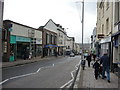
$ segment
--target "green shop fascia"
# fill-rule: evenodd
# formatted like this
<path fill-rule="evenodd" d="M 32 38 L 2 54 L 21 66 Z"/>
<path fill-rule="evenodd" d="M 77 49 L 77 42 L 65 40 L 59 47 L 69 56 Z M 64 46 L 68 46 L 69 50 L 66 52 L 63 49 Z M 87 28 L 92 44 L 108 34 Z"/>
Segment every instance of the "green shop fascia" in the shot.
<path fill-rule="evenodd" d="M 11 35 L 10 38 L 10 59 L 9 60 L 10 62 L 15 60 L 17 50 L 16 49 L 17 42 L 31 42 L 31 38 L 19 36 Z"/>

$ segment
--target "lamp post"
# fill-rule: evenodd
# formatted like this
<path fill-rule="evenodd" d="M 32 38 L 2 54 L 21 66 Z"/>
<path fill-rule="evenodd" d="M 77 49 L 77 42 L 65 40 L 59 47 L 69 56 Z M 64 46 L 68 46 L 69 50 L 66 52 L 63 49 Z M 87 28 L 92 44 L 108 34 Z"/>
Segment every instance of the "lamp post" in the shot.
<path fill-rule="evenodd" d="M 84 0 L 83 1 L 79 1 L 75 2 L 77 3 L 81 2 L 82 4 L 82 22 L 81 20 L 82 26 L 82 47 L 81 60 L 85 59 L 83 57 L 84 45 L 83 44 L 84 32 Z"/>
<path fill-rule="evenodd" d="M 83 43 L 84 31 L 84 0 L 83 0 L 82 5 L 82 55 L 81 59 L 83 60 L 83 52 L 84 48 Z"/>

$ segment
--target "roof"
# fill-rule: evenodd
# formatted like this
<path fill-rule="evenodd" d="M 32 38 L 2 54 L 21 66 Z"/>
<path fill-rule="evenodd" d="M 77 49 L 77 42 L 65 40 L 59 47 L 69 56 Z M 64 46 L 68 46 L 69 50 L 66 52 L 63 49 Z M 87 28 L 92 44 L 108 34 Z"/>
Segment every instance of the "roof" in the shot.
<path fill-rule="evenodd" d="M 9 22 L 22 26 L 33 29 L 38 30 L 38 29 L 25 25 L 21 24 L 17 22 L 15 22 L 11 20 L 5 20 L 2 22 Z"/>

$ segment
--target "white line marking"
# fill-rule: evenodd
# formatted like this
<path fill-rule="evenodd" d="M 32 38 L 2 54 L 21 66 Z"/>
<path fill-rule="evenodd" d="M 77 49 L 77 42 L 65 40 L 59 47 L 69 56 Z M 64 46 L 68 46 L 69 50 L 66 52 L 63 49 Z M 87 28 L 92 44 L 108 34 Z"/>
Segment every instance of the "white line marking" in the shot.
<path fill-rule="evenodd" d="M 73 81 L 74 80 L 71 80 L 69 81 L 59 88 L 63 88 Z"/>
<path fill-rule="evenodd" d="M 41 69 L 40 67 L 37 71 L 37 74 Z"/>
<path fill-rule="evenodd" d="M 76 69 L 72 71 L 71 70 L 71 75 L 72 79 L 60 87 L 61 88 L 63 88 L 69 85 L 69 87 L 70 87 L 69 83 L 70 85 L 73 80 L 74 80 L 74 76 L 73 73 L 77 70 L 79 65 L 80 65 L 80 62 L 76 65 L 75 66 Z M 80 61 L 81 61 L 81 60 L 80 59 Z"/>
<path fill-rule="evenodd" d="M 36 72 L 27 74 L 17 76 L 13 77 L 12 77 L 1 82 L 0 81 L 0 85 L 1 85 L 6 82 L 10 80 L 11 80 L 23 77 L 31 75 L 36 74 L 39 72 L 40 72 L 41 69 L 44 68 L 54 67 L 55 65 L 56 64 L 52 64 L 52 66 L 44 67 L 39 68 Z"/>
<path fill-rule="evenodd" d="M 0 85 L 1 85 L 9 80 L 10 79 L 7 79 L 1 82 L 0 81 Z"/>

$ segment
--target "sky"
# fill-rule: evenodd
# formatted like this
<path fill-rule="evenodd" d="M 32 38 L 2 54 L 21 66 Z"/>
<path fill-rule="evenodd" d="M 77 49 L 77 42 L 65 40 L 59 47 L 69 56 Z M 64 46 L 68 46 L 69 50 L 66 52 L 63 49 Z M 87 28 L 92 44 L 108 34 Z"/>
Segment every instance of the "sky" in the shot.
<path fill-rule="evenodd" d="M 75 42 L 77 43 L 81 43 L 82 39 L 82 25 L 81 21 L 82 17 L 82 3 L 79 1 L 81 0 L 4 0 L 4 14 L 3 18 L 4 20 L 8 19 L 31 27 L 37 28 L 46 24 L 49 19 L 51 19 L 57 24 L 58 24 L 62 25 L 63 29 L 64 27 L 66 31 L 68 36 L 73 37 L 75 37 Z M 85 0 L 85 5 L 84 22 L 84 43 L 90 43 L 90 38 L 92 34 L 94 27 L 96 26 L 97 16 L 96 0 L 87 0 L 86 2 Z"/>

